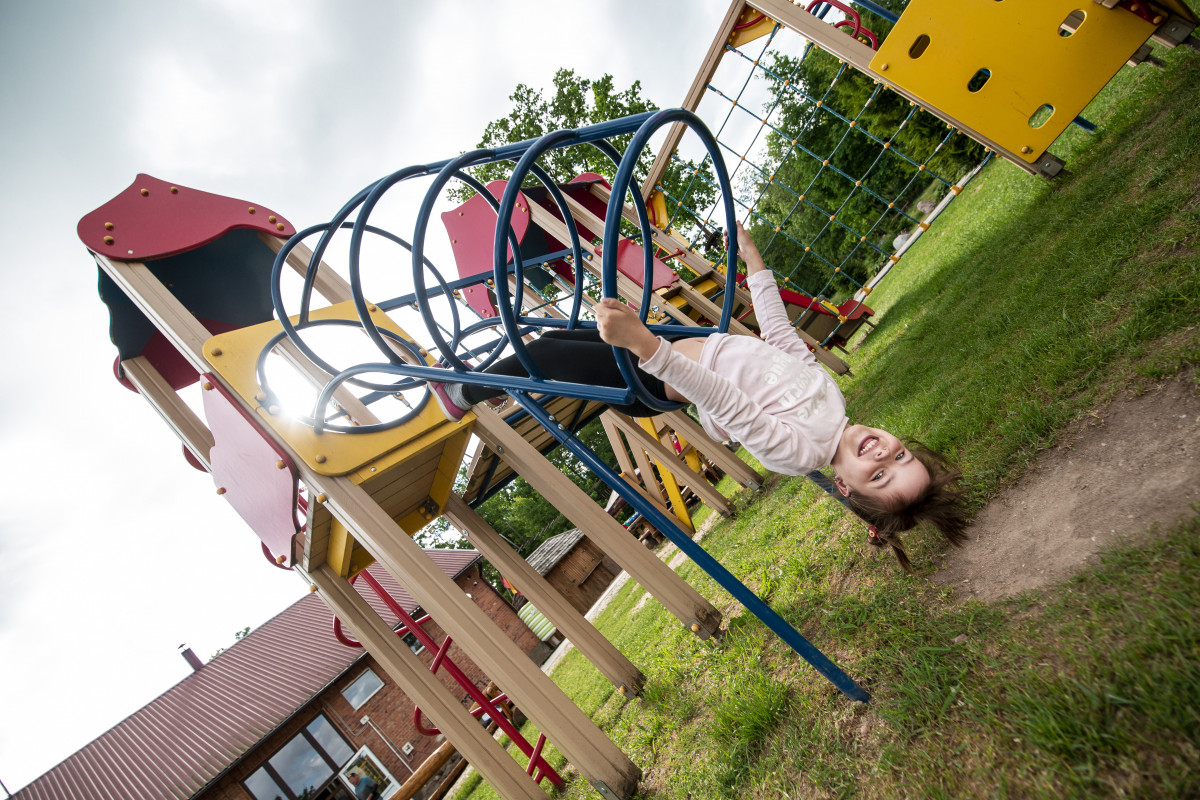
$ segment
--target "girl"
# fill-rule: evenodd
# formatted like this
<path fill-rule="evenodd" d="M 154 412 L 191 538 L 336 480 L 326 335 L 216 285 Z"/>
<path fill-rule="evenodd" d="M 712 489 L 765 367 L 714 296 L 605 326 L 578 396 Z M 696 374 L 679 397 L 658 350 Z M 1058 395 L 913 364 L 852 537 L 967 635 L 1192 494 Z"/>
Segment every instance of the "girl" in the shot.
<path fill-rule="evenodd" d="M 594 308 L 599 331 L 550 331 L 527 346 L 536 363 L 553 379 L 604 386 L 625 387 L 610 347 L 624 347 L 638 358 L 639 376 L 652 393 L 673 401 L 694 403 L 706 432 L 715 439 L 738 441 L 768 469 L 787 475 L 801 475 L 832 464 L 836 486 L 855 512 L 876 528 L 878 538 L 891 545 L 902 567 L 912 569 L 898 534 L 924 521 L 933 524 L 956 546 L 964 540 L 965 510 L 957 483 L 960 476 L 941 457 L 916 442 L 909 445 L 887 431 L 848 422 L 842 392 L 789 323 L 772 271 L 768 270 L 751 238 L 739 223 L 737 237 L 762 338 L 722 334 L 671 341 L 654 335 L 627 305 L 607 297 Z M 459 420 L 471 405 L 499 396 L 500 391 L 481 386 L 430 383 L 433 394 L 448 417 Z M 523 377 L 526 372 L 514 355 L 488 368 L 489 373 Z M 636 403 L 616 409 L 633 416 L 647 416 L 656 412 Z"/>

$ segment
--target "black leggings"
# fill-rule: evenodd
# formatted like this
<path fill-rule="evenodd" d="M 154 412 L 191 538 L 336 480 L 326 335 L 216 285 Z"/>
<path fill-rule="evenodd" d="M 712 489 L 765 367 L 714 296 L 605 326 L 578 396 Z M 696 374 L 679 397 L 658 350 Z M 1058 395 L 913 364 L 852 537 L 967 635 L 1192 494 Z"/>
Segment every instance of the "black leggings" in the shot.
<path fill-rule="evenodd" d="M 554 380 L 605 387 L 625 388 L 627 384 L 617 365 L 612 346 L 602 341 L 598 332 L 593 329 L 561 330 L 556 329 L 546 332 L 539 338 L 525 345 L 536 363 L 546 376 Z M 499 360 L 487 369 L 486 373 L 515 377 L 528 377 L 528 373 L 515 354 Z M 465 397 L 472 405 L 497 396 L 503 392 L 489 387 L 464 384 L 463 389 Z M 665 386 L 661 380 L 637 368 L 635 363 L 637 375 L 652 395 L 666 400 Z M 636 400 L 633 404 L 612 406 L 617 410 L 631 416 L 649 416 L 659 413 Z"/>

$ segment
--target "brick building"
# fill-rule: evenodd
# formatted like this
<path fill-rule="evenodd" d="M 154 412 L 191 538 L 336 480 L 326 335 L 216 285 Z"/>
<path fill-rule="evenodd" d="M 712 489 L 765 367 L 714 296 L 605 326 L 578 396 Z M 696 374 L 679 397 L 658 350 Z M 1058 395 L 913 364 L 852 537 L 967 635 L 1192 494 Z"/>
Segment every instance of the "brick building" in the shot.
<path fill-rule="evenodd" d="M 379 777 L 385 799 L 441 744 L 440 738 L 422 735 L 415 729 L 413 704 L 364 650 L 347 647 L 333 638 L 333 616 L 316 594 L 309 594 L 205 664 L 191 656 L 195 672 L 12 796 L 17 800 L 112 800 L 185 800 L 352 800 L 353 792 L 342 776 L 357 764 Z M 544 646 L 479 573 L 479 554 L 471 550 L 430 550 L 430 557 L 531 657 L 544 660 Z M 370 571 L 405 610 L 419 618 L 417 602 L 377 566 Z M 483 687 L 488 679 L 454 643 L 448 654 L 476 686 Z M 395 628 L 396 617 L 359 581 L 359 593 Z M 438 673 L 441 681 L 467 706 L 471 699 L 443 670 Z M 433 658 L 411 634 L 404 639 L 428 666 Z M 439 644 L 445 635 L 432 621 L 424 627 Z"/>

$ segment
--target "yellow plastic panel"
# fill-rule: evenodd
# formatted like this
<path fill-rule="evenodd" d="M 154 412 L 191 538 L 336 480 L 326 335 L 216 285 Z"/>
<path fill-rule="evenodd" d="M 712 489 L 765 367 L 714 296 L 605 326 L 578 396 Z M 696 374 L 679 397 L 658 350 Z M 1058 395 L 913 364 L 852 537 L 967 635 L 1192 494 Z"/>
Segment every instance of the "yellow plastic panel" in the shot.
<path fill-rule="evenodd" d="M 747 5 L 743 9 L 740 14 L 728 41 L 730 46 L 737 47 L 771 33 L 777 23 L 771 18 Z"/>
<path fill-rule="evenodd" d="M 204 354 L 216 373 L 255 410 L 262 421 L 279 435 L 288 445 L 314 472 L 324 475 L 344 475 L 364 468 L 383 457 L 388 465 L 404 461 L 409 455 L 427 449 L 433 442 L 457 435 L 467 438 L 476 418 L 470 412 L 458 423 L 447 420 L 434 401 L 428 402 L 420 413 L 408 422 L 386 431 L 363 434 L 325 432 L 319 435 L 308 425 L 287 416 L 272 414 L 255 399 L 259 389 L 255 372 L 257 358 L 268 341 L 282 330 L 280 323 L 272 321 L 214 336 L 204 344 Z M 358 319 L 352 302 L 346 302 L 312 312 L 313 319 Z M 406 333 L 380 310 L 371 313 L 375 324 L 411 340 Z"/>
<path fill-rule="evenodd" d="M 870 64 L 875 72 L 1030 162 L 1036 161 L 1156 28 L 1122 8 L 1107 9 L 1091 0 L 912 0 Z M 982 69 L 991 73 L 981 87 L 971 92 L 969 86 Z M 1034 128 L 1030 122 L 1044 105 L 1054 109 L 1047 119 L 1042 111 Z"/>

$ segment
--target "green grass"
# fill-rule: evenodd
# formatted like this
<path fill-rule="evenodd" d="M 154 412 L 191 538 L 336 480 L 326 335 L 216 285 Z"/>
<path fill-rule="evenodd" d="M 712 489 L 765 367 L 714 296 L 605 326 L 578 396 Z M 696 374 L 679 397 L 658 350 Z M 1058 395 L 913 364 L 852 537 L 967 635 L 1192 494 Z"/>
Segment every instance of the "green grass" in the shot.
<path fill-rule="evenodd" d="M 861 526 L 802 479 L 775 479 L 758 495 L 738 497 L 738 516 L 715 525 L 705 548 L 874 694 L 868 707 L 847 701 L 689 561 L 678 572 L 725 613 L 729 629 L 718 639 L 698 641 L 653 601 L 637 606 L 643 590 L 627 583 L 596 624 L 648 677 L 641 698 L 623 698 L 576 652 L 555 669 L 554 680 L 640 765 L 642 798 L 988 798 L 1200 797 L 1200 515 L 1178 529 L 1152 532 L 1057 586 L 998 603 L 963 602 L 926 579 L 945 548 L 934 534 L 916 533 L 906 539 L 920 575 L 905 575 L 886 553 L 867 547 Z M 960 463 L 977 507 L 1008 486 L 1073 423 L 1122 391 L 1137 391 L 1192 370 L 1200 353 L 1200 56 L 1181 47 L 1167 55 L 1167 71 L 1124 70 L 1084 113 L 1101 126 L 1095 137 L 1069 130 L 1052 149 L 1066 160 L 1070 175 L 1048 183 L 1000 162 L 989 165 L 896 267 L 872 300 L 879 324 L 851 357 L 856 376 L 841 379 L 852 418 L 915 435 Z M 596 797 L 585 781 L 574 775 L 562 797 Z M 458 797 L 492 797 L 483 785 Z"/>

